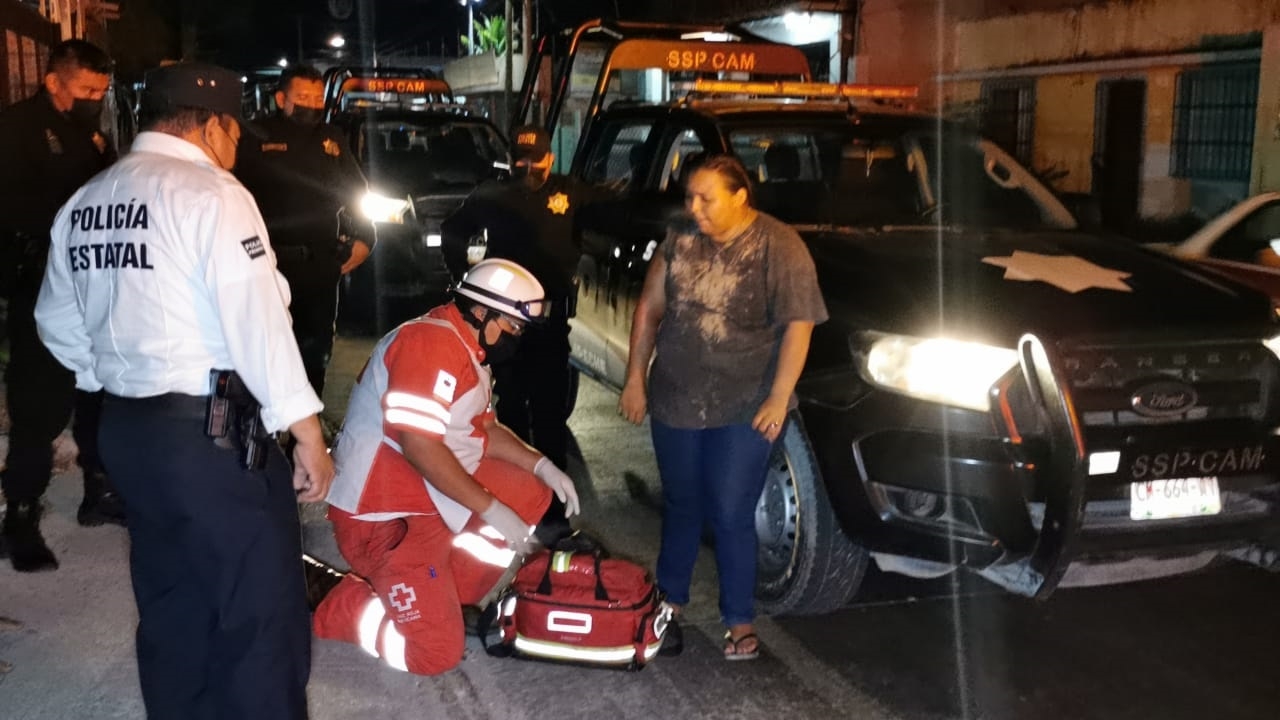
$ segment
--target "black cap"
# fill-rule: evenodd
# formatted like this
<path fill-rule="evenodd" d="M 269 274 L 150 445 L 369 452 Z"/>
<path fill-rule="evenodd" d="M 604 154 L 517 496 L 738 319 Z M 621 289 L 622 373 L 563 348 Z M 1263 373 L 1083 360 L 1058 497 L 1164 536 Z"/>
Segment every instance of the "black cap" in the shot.
<path fill-rule="evenodd" d="M 164 66 L 148 71 L 145 75 L 141 105 L 143 110 L 155 113 L 167 112 L 177 107 L 188 107 L 208 110 L 243 120 L 242 84 L 240 75 L 230 70 L 211 64 L 191 62 L 183 62 Z"/>
<path fill-rule="evenodd" d="M 518 159 L 524 159 L 539 160 L 550 152 L 550 139 L 545 130 L 540 127 L 527 125 L 518 127 L 514 132 L 513 154 Z"/>

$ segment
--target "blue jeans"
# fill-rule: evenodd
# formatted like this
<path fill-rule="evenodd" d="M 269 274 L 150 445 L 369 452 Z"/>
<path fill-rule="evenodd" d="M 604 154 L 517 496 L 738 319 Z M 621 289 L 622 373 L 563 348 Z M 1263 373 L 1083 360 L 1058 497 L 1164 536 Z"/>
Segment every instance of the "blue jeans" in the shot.
<path fill-rule="evenodd" d="M 765 482 L 771 444 L 747 423 L 707 429 L 679 429 L 651 420 L 651 431 L 663 489 L 662 541 L 657 566 L 657 583 L 672 604 L 684 605 L 689 602 L 691 579 L 704 525 L 709 525 L 714 533 L 722 622 L 727 626 L 750 623 L 754 620 L 754 591 L 757 563 L 757 540 L 753 513 Z"/>

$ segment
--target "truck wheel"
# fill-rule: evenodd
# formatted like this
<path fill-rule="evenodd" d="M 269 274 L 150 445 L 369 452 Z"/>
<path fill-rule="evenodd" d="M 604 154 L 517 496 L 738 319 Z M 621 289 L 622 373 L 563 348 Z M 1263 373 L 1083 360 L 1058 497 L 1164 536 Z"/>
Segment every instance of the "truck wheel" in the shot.
<path fill-rule="evenodd" d="M 805 615 L 826 613 L 841 608 L 856 592 L 868 567 L 869 555 L 865 549 L 849 540 L 840 527 L 831 507 L 802 423 L 796 413 L 791 414 L 783 436 L 774 448 L 764 489 L 756 507 L 756 527 L 759 546 L 756 595 L 763 612 L 775 615 Z"/>

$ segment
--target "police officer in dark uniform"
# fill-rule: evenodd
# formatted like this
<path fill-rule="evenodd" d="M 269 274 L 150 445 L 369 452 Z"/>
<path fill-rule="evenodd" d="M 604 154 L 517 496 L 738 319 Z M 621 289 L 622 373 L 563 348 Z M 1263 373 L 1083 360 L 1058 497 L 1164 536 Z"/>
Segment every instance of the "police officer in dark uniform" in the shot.
<path fill-rule="evenodd" d="M 547 133 L 537 126 L 518 127 L 514 137 L 512 178 L 482 183 L 442 225 L 442 246 L 452 274 L 459 278 L 468 265 L 468 245 L 478 236 L 486 238 L 485 257 L 509 259 L 530 270 L 544 287 L 551 307 L 550 320 L 527 328 L 514 358 L 493 364 L 498 420 L 539 450 L 558 467 L 566 467 L 568 436 L 567 422 L 570 382 L 568 322 L 577 291 L 575 278 L 581 251 L 577 223 L 584 208 L 604 198 L 604 191 L 550 172 L 554 159 Z"/>
<path fill-rule="evenodd" d="M 279 112 L 256 124 L 263 138 L 242 142 L 235 174 L 255 198 L 267 225 L 270 241 L 277 254 L 279 268 L 290 284 L 293 328 L 310 381 L 317 394 L 321 394 L 332 349 L 337 305 L 337 285 L 341 276 L 353 270 L 368 257 L 375 239 L 372 224 L 360 218 L 359 204 L 367 190 L 367 182 L 340 131 L 321 122 L 324 100 L 322 75 L 310 66 L 291 66 L 282 72 L 275 97 Z"/>
<path fill-rule="evenodd" d="M 52 357 L 38 338 L 33 313 L 49 249 L 49 232 L 58 208 L 83 184 L 114 161 L 117 155 L 99 127 L 103 98 L 110 84 L 111 61 L 101 49 L 83 40 L 69 40 L 56 45 L 50 53 L 42 91 L 0 113 L 0 271 L 8 301 L 9 364 L 5 372 L 8 408 L 12 424 L 3 488 L 9 506 L 3 524 L 3 540 L 15 569 L 24 572 L 57 569 L 58 561 L 40 534 L 41 498 L 49 483 L 52 469 L 52 443 L 75 412 L 74 433 L 84 478 L 84 497 L 77 516 L 81 525 L 124 522 L 119 500 L 110 490 L 97 453 L 97 430 L 102 394 L 76 392 L 74 376 Z"/>

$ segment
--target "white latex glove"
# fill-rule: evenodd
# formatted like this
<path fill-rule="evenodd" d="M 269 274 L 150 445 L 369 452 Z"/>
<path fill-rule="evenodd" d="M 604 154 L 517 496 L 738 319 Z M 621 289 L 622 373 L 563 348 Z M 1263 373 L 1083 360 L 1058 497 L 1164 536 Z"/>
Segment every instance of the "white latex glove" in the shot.
<path fill-rule="evenodd" d="M 533 472 L 566 506 L 565 517 L 568 518 L 580 513 L 580 505 L 575 486 L 571 478 L 546 457 L 542 457 L 536 464 Z"/>
<path fill-rule="evenodd" d="M 530 538 L 532 527 L 523 520 L 510 508 L 495 498 L 487 509 L 480 514 L 485 523 L 494 528 L 507 542 L 511 549 L 520 554 L 530 554 L 533 550 Z"/>

